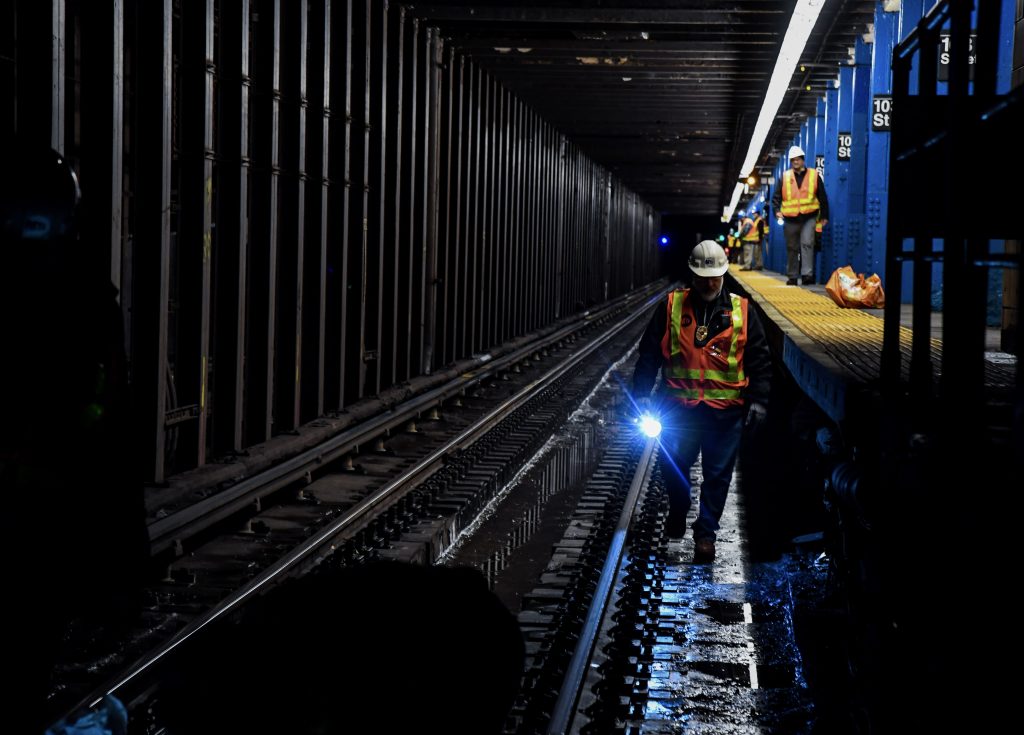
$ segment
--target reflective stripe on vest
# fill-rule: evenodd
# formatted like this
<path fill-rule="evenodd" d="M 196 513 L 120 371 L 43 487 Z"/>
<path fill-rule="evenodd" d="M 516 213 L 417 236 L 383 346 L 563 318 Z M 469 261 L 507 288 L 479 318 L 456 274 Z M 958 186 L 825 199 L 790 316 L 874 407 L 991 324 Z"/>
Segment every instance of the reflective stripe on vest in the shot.
<path fill-rule="evenodd" d="M 741 390 L 727 389 L 682 389 L 668 388 L 664 391 L 667 395 L 678 398 L 688 399 L 695 403 L 702 399 L 708 402 L 712 400 L 729 401 L 740 401 L 742 394 Z"/>
<path fill-rule="evenodd" d="M 819 204 L 816 197 L 817 181 L 817 169 L 806 169 L 806 173 L 800 186 L 796 185 L 795 174 L 791 168 L 783 173 L 783 183 L 781 212 L 784 217 L 792 217 L 803 214 L 819 211 Z"/>
<path fill-rule="evenodd" d="M 755 221 L 749 218 L 746 218 L 742 221 L 744 226 L 748 221 L 751 226 L 750 230 L 742 237 L 745 242 L 757 242 L 759 238 Z"/>
<path fill-rule="evenodd" d="M 688 405 L 695 405 L 701 401 L 719 409 L 742 403 L 742 390 L 748 383 L 742 367 L 742 356 L 746 340 L 745 323 L 746 300 L 731 293 L 732 316 L 730 328 L 723 333 L 729 338 L 730 348 L 725 360 L 725 370 L 721 369 L 719 353 L 711 347 L 712 343 L 720 344 L 716 337 L 700 348 L 693 345 L 696 320 L 695 313 L 689 325 L 683 326 L 689 289 L 672 291 L 668 298 L 668 315 L 666 332 L 662 340 L 664 392 Z"/>

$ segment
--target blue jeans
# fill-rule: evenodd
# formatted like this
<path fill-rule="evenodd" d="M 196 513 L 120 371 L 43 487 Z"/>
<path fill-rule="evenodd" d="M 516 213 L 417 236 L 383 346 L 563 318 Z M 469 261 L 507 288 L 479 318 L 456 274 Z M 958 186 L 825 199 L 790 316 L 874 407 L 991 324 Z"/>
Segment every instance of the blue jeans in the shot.
<path fill-rule="evenodd" d="M 701 404 L 693 408 L 675 404 L 662 411 L 662 425 L 660 464 L 670 503 L 668 525 L 682 528 L 691 503 L 689 470 L 701 452 L 702 459 L 703 481 L 701 487 L 699 512 L 693 527 L 694 539 L 715 539 L 724 507 L 741 438 L 744 413 L 742 408 L 717 409 Z"/>

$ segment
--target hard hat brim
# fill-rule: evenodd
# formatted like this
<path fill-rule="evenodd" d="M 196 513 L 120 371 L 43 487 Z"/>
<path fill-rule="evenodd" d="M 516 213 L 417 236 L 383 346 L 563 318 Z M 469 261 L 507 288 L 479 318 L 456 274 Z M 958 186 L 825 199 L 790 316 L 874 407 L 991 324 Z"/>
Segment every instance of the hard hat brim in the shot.
<path fill-rule="evenodd" d="M 725 265 L 718 267 L 694 267 L 693 265 L 689 265 L 691 271 L 696 275 L 702 277 L 718 277 L 724 275 L 728 270 L 728 261 Z"/>

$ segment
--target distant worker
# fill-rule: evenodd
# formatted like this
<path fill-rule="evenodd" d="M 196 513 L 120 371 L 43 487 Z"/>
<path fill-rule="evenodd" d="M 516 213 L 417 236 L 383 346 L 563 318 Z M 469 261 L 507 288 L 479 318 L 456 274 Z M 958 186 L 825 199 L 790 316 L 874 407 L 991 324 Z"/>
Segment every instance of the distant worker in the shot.
<path fill-rule="evenodd" d="M 136 456 L 129 417 L 128 380 L 122 314 L 109 274 L 109 256 L 79 235 L 80 193 L 76 176 L 68 161 L 47 146 L 9 141 L 0 158 L 4 163 L 0 189 L 0 329 L 5 359 L 0 360 L 0 387 L 3 410 L 0 425 L 0 486 L 4 491 L 4 509 L 0 517 L 0 544 L 4 558 L 17 561 L 8 566 L 6 583 L 9 599 L 0 618 L 9 643 L 6 663 L 16 674 L 10 700 L 20 704 L 11 711 L 5 732 L 42 732 L 46 723 L 43 710 L 51 673 L 72 620 L 88 621 L 90 629 L 111 640 L 123 635 L 141 609 L 141 581 L 149 558 L 142 484 L 133 466 Z"/>
<path fill-rule="evenodd" d="M 661 466 L 670 502 L 665 531 L 670 538 L 682 538 L 691 501 L 688 471 L 700 453 L 703 472 L 699 512 L 693 527 L 696 562 L 706 562 L 714 559 L 716 539 L 744 426 L 753 434 L 764 421 L 770 385 L 771 362 L 767 339 L 754 309 L 749 308 L 749 299 L 723 291 L 723 275 L 729 267 L 723 250 L 711 240 L 699 243 L 687 259 L 694 286 L 670 292 L 665 308 L 657 308 L 642 338 L 633 379 L 633 398 L 641 412 L 652 408 L 650 394 L 660 368 L 663 378 L 654 409 L 663 425 Z"/>
<path fill-rule="evenodd" d="M 806 168 L 804 151 L 798 146 L 792 146 L 789 150 L 790 169 L 785 171 L 772 199 L 772 206 L 775 213 L 782 218 L 787 252 L 787 285 L 796 285 L 798 276 L 802 276 L 802 284 L 807 285 L 815 283 L 814 256 L 816 222 L 820 222 L 821 228 L 827 224 L 829 213 L 828 202 L 823 181 L 815 169 Z"/>
<path fill-rule="evenodd" d="M 742 230 L 744 218 L 742 213 L 738 213 L 735 221 L 730 231 L 732 238 L 731 246 L 727 253 L 730 263 L 740 263 L 742 266 L 743 248 Z"/>
<path fill-rule="evenodd" d="M 763 270 L 762 244 L 765 226 L 764 221 L 757 209 L 752 209 L 748 216 L 744 218 L 741 228 L 741 236 L 743 243 L 742 270 L 748 271 L 753 270 Z"/>

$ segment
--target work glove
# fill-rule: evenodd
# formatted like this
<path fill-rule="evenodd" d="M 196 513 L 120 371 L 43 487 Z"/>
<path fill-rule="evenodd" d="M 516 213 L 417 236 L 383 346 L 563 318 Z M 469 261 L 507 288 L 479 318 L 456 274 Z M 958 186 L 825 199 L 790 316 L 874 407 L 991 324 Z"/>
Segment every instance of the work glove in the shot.
<path fill-rule="evenodd" d="M 638 415 L 643 415 L 651 412 L 653 405 L 651 398 L 646 396 L 635 399 L 635 404 Z"/>
<path fill-rule="evenodd" d="M 767 415 L 767 409 L 763 404 L 754 402 L 750 404 L 745 421 L 745 429 L 752 433 L 757 431 L 763 424 Z"/>

